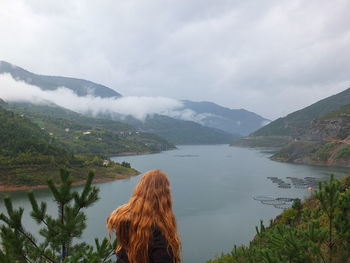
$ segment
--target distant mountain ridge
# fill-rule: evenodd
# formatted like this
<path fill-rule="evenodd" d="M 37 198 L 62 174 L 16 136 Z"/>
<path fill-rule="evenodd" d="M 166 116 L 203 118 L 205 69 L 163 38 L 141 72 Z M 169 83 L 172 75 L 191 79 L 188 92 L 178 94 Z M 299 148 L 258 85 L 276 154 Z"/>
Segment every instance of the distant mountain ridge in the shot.
<path fill-rule="evenodd" d="M 225 107 L 219 105 L 212 102 L 203 101 L 201 102 L 195 102 L 187 100 L 183 100 L 184 109 L 189 109 L 199 114 L 200 119 L 198 122 L 205 126 L 214 128 L 219 129 L 232 134 L 236 134 L 247 135 L 256 130 L 260 128 L 271 121 L 255 113 L 248 111 L 244 109 L 232 109 Z"/>
<path fill-rule="evenodd" d="M 266 124 L 268 120 L 254 113 L 241 109 L 238 110 L 226 108 L 211 102 L 196 102 L 186 100 L 182 101 L 184 106 L 179 112 L 188 110 L 194 113 L 193 119 L 182 118 L 182 116 L 162 116 L 157 114 L 147 117 L 145 123 L 141 124 L 137 121 L 117 113 L 113 113 L 111 119 L 120 121 L 129 120 L 129 124 L 136 126 L 140 131 L 151 132 L 160 135 L 174 143 L 183 143 L 187 144 L 196 143 L 229 143 L 233 140 L 243 135 L 246 135 Z M 43 90 L 54 90 L 60 87 L 64 87 L 69 89 L 79 96 L 90 96 L 106 98 L 114 97 L 117 98 L 123 96 L 112 89 L 105 86 L 81 79 L 52 76 L 45 76 L 32 73 L 20 67 L 16 66 L 4 61 L 0 61 L 0 74 L 5 73 L 9 73 L 15 80 L 22 81 L 37 86 Z M 120 118 L 115 118 L 118 114 Z"/>
<path fill-rule="evenodd" d="M 5 73 L 9 73 L 14 79 L 18 80 L 23 81 L 28 84 L 34 85 L 39 87 L 43 90 L 54 90 L 60 87 L 64 87 L 69 89 L 79 96 L 85 96 L 90 95 L 98 97 L 120 97 L 121 95 L 115 91 L 105 86 L 89 81 L 81 79 L 65 77 L 57 76 L 49 76 L 36 74 L 28 71 L 20 67 L 14 65 L 5 61 L 0 61 L 0 74 Z"/>
<path fill-rule="evenodd" d="M 147 118 L 142 122 L 130 116 L 124 119 L 125 122 L 135 127 L 140 130 L 147 132 L 151 132 L 163 137 L 169 141 L 177 145 L 182 144 L 227 144 L 240 137 L 240 135 L 228 133 L 224 131 L 217 129 L 203 126 L 195 122 L 191 121 L 187 121 L 171 118 L 167 116 L 161 115 L 156 115 Z"/>

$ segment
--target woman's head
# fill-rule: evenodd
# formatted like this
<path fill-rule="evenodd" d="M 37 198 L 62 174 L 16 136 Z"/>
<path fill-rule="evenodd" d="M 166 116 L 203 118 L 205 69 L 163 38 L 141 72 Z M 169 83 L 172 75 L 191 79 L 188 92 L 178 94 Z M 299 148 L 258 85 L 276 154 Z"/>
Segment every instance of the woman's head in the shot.
<path fill-rule="evenodd" d="M 165 173 L 160 170 L 152 170 L 145 173 L 136 186 L 133 194 L 128 203 L 118 208 L 110 214 L 107 220 L 107 226 L 109 230 L 116 230 L 119 241 L 117 251 L 123 248 L 127 251 L 129 259 L 131 263 L 148 263 L 148 250 L 154 228 L 157 227 L 162 233 L 166 239 L 172 254 L 178 263 L 180 260 L 180 242 L 176 227 L 176 221 L 172 209 L 172 201 L 169 181 Z"/>

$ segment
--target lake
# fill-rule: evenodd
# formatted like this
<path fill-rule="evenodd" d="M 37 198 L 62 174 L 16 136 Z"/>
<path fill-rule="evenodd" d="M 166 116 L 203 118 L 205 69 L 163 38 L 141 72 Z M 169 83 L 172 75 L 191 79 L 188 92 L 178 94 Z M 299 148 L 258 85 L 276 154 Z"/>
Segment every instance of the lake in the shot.
<path fill-rule="evenodd" d="M 152 169 L 163 169 L 169 176 L 173 197 L 174 209 L 182 242 L 183 263 L 199 263 L 207 260 L 222 252 L 229 252 L 234 245 L 246 244 L 255 236 L 255 226 L 259 224 L 260 219 L 267 223 L 282 211 L 274 206 L 263 204 L 253 198 L 259 196 L 279 198 L 303 198 L 310 195 L 311 191 L 294 187 L 283 189 L 266 177 L 278 177 L 288 183 L 291 177 L 302 179 L 306 177 L 314 177 L 320 179 L 326 179 L 331 172 L 336 173 L 339 177 L 350 171 L 346 169 L 291 164 L 274 162 L 269 159 L 270 152 L 261 150 L 231 147 L 224 145 L 198 145 L 194 146 L 178 146 L 178 149 L 155 154 L 111 158 L 118 162 L 130 162 L 133 167 L 142 172 Z M 108 234 L 105 228 L 105 221 L 110 212 L 123 203 L 127 202 L 140 175 L 129 179 L 98 184 L 101 199 L 92 207 L 87 210 L 88 220 L 88 226 L 83 239 L 92 244 L 94 237 L 104 237 Z M 16 206 L 22 206 L 28 210 L 30 206 L 24 192 L 19 191 L 10 193 Z M 48 189 L 34 190 L 39 199 L 50 203 L 49 210 L 55 214 L 56 208 L 48 196 Z M 34 229 L 34 224 L 26 213 L 25 220 L 27 225 Z M 0 203 L 0 209 L 3 210 L 3 203 Z"/>

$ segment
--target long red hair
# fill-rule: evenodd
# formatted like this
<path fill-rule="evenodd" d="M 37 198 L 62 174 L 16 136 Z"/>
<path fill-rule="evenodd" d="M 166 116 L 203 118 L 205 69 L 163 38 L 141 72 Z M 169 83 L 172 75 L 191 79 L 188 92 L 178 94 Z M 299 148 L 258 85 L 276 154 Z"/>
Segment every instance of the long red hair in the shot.
<path fill-rule="evenodd" d="M 111 231 L 115 231 L 119 241 L 115 251 L 119 252 L 123 247 L 127 251 L 128 258 L 131 263 L 149 263 L 149 246 L 155 226 L 160 230 L 166 240 L 174 259 L 174 263 L 180 262 L 180 240 L 177 231 L 177 227 L 175 217 L 172 210 L 172 201 L 169 181 L 166 174 L 160 170 L 152 170 L 145 173 L 137 185 L 128 203 L 119 207 L 111 213 L 107 219 L 107 228 Z"/>

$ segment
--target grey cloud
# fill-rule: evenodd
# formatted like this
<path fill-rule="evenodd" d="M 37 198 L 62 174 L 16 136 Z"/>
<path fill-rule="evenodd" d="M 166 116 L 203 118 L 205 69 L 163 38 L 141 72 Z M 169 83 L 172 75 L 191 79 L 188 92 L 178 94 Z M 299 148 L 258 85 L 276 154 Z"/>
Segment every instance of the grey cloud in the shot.
<path fill-rule="evenodd" d="M 39 0 L 5 0 L 0 3 L 1 58 L 38 73 L 80 77 L 104 84 L 125 95 L 132 96 L 158 96 L 182 99 L 213 101 L 231 108 L 245 108 L 272 119 L 288 113 L 347 88 L 350 82 L 348 71 L 350 64 L 350 16 L 350 2 L 346 0 L 308 0 L 238 1 L 180 0 L 114 1 L 110 0 L 94 1 L 73 0 L 66 2 Z"/>
<path fill-rule="evenodd" d="M 185 109 L 182 102 L 174 99 L 163 97 L 134 97 L 134 96 L 115 98 L 107 98 L 95 97 L 90 95 L 82 97 L 75 94 L 72 90 L 62 87 L 55 90 L 42 90 L 38 87 L 24 82 L 13 79 L 10 74 L 0 74 L 0 97 L 8 102 L 30 102 L 36 104 L 46 104 L 53 103 L 57 105 L 83 114 L 87 113 L 97 115 L 100 113 L 116 113 L 121 117 L 130 115 L 142 121 L 148 116 L 159 114 L 165 115 L 179 119 L 193 121 L 202 124 L 202 120 L 211 114 L 198 114 L 191 110 Z"/>

